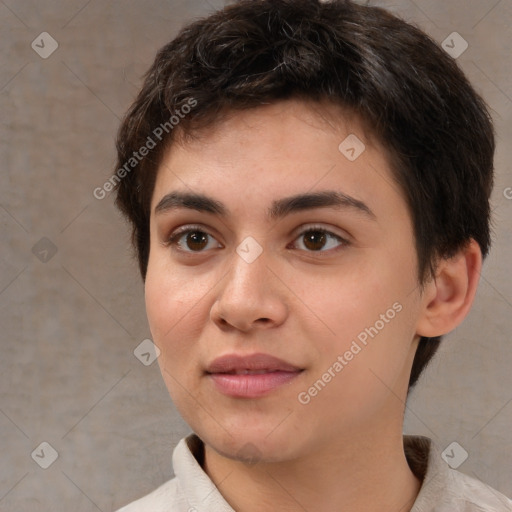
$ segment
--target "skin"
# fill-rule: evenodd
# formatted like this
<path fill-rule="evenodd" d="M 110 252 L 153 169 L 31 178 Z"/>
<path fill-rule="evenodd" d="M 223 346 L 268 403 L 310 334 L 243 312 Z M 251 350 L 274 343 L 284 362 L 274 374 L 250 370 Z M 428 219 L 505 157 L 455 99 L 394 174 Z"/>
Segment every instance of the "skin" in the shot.
<path fill-rule="evenodd" d="M 481 252 L 473 240 L 451 260 L 440 260 L 435 277 L 421 289 L 417 281 L 417 264 L 412 223 L 403 194 L 393 180 L 385 149 L 367 135 L 357 118 L 326 104 L 290 100 L 237 113 L 192 138 L 170 146 L 158 171 L 151 207 L 149 264 L 145 285 L 147 314 L 154 341 L 161 350 L 159 364 L 169 393 L 183 418 L 205 443 L 205 470 L 234 510 L 245 512 L 260 510 L 304 511 L 375 510 L 383 511 L 410 510 L 421 484 L 408 467 L 403 450 L 402 427 L 408 380 L 419 337 L 441 335 L 459 325 L 471 306 L 481 266 Z M 247 354 L 263 351 L 304 369 L 294 380 L 260 398 L 231 398 L 219 392 L 203 371 L 216 357 L 233 352 Z M 290 214 L 276 221 L 265 216 L 273 200 L 298 193 L 338 190 L 367 204 L 375 218 L 352 208 L 317 208 Z M 372 326 L 398 301 L 403 309 L 307 404 L 299 403 L 298 394 L 308 390 L 366 328 Z M 171 191 L 200 192 L 224 203 L 230 213 L 225 217 L 183 208 L 155 213 L 155 205 Z M 165 243 L 179 227 L 198 224 L 207 237 L 200 249 L 181 235 L 178 246 Z M 349 161 L 337 147 L 350 134 L 355 134 L 367 147 L 355 161 Z M 264 250 L 251 264 L 242 259 L 235 250 L 250 235 Z M 345 244 L 330 234 L 323 244 L 308 244 L 303 232 L 317 225 L 349 241 Z"/>

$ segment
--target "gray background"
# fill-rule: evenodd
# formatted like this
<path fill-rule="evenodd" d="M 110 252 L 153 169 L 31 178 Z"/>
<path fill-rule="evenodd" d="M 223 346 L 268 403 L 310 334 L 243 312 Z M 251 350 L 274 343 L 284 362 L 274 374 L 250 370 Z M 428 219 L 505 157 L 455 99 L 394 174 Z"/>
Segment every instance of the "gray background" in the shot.
<path fill-rule="evenodd" d="M 33 0 L 0 0 L 0 95 L 1 123 L 0 222 L 2 250 L 0 261 L 0 319 L 2 330 L 0 369 L 0 511 L 110 511 L 152 490 L 172 475 L 171 454 L 176 442 L 189 431 L 176 412 L 163 384 L 156 362 L 147 367 L 134 356 L 134 349 L 150 335 L 144 313 L 143 288 L 131 256 L 127 228 L 114 208 L 111 196 L 99 201 L 91 193 L 112 174 L 115 159 L 113 143 L 119 120 L 133 98 L 157 49 L 173 37 L 184 22 L 224 5 L 220 0 L 167 1 Z M 495 244 L 485 264 L 476 304 L 466 321 L 444 341 L 444 346 L 408 403 L 405 432 L 431 436 L 443 449 L 455 440 L 470 454 L 459 469 L 484 481 L 505 494 L 512 496 L 512 381 L 511 377 L 512 275 L 510 266 L 512 205 L 511 143 L 512 117 L 512 0 L 404 0 L 379 2 L 428 31 L 439 43 L 456 30 L 470 45 L 457 60 L 491 107 L 498 132 L 497 177 L 493 199 Z M 47 469 L 42 469 L 30 455 L 44 441 L 56 450 L 59 458 Z M 44 30 L 58 42 L 58 49 L 45 60 L 30 47 Z"/>

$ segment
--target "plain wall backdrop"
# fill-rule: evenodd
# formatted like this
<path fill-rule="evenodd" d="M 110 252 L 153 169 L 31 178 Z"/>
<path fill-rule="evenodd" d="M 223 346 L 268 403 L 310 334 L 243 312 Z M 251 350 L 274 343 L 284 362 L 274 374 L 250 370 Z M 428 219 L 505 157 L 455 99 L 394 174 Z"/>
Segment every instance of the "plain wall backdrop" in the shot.
<path fill-rule="evenodd" d="M 146 366 L 133 354 L 138 344 L 151 337 L 145 316 L 143 286 L 131 253 L 128 229 L 113 205 L 112 195 L 97 200 L 92 192 L 113 174 L 115 161 L 114 139 L 117 128 L 157 50 L 174 36 L 183 24 L 224 5 L 221 0 L 111 0 L 0 0 L 0 106 L 1 110 L 0 207 L 0 320 L 2 328 L 0 367 L 0 511 L 110 511 L 150 491 L 172 476 L 171 456 L 174 446 L 189 430 L 174 407 L 161 378 L 157 362 Z M 468 459 L 458 468 L 512 497 L 512 342 L 512 273 L 510 264 L 512 245 L 512 59 L 512 2 L 508 0 L 389 0 L 369 3 L 387 7 L 425 30 L 440 43 L 457 31 L 469 47 L 456 59 L 491 108 L 497 130 L 496 183 L 493 196 L 494 246 L 484 265 L 476 302 L 465 322 L 445 339 L 442 348 L 408 402 L 404 432 L 430 436 L 443 448 L 455 441 L 468 452 Z M 462 38 L 449 45 L 462 49 Z"/>

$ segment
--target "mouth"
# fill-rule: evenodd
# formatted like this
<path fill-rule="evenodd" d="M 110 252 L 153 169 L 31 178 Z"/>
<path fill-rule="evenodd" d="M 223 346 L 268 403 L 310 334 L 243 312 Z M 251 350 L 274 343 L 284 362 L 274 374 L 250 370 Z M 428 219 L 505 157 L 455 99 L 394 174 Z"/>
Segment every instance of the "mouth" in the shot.
<path fill-rule="evenodd" d="M 233 375 L 256 375 L 272 373 L 283 371 L 284 370 L 273 370 L 265 369 L 259 370 L 241 369 L 237 369 L 239 370 L 235 370 L 227 372 L 219 372 L 216 374 Z"/>
<path fill-rule="evenodd" d="M 266 395 L 297 378 L 304 371 L 303 369 L 267 354 L 258 354 L 246 355 L 230 354 L 216 359 L 208 366 L 205 374 L 213 383 L 218 391 L 225 395 L 238 398 L 257 398 Z"/>

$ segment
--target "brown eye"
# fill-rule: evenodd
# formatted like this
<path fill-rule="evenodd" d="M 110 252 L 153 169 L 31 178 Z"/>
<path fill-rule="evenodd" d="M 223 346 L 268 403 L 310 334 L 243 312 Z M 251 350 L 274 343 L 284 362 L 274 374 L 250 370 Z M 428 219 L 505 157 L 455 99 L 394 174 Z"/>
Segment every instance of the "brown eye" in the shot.
<path fill-rule="evenodd" d="M 208 247 L 210 240 L 214 240 L 213 236 L 201 229 L 192 226 L 185 229 L 182 229 L 172 234 L 167 241 L 167 245 L 170 246 L 176 247 L 177 250 L 188 253 L 196 253 L 205 252 L 204 249 Z"/>
<path fill-rule="evenodd" d="M 314 252 L 325 253 L 332 249 L 334 250 L 349 245 L 349 242 L 343 238 L 323 228 L 317 227 L 312 227 L 302 231 L 296 239 L 296 240 L 302 243 L 296 243 L 299 249 L 305 250 L 307 252 Z"/>
<path fill-rule="evenodd" d="M 203 232 L 197 231 L 193 231 L 186 234 L 185 241 L 186 246 L 192 250 L 196 251 L 204 248 L 208 243 L 208 237 L 209 235 Z"/>
<path fill-rule="evenodd" d="M 317 230 L 315 231 L 309 231 L 303 235 L 304 244 L 308 249 L 313 250 L 319 250 L 325 245 L 327 238 L 326 234 L 323 232 Z"/>

